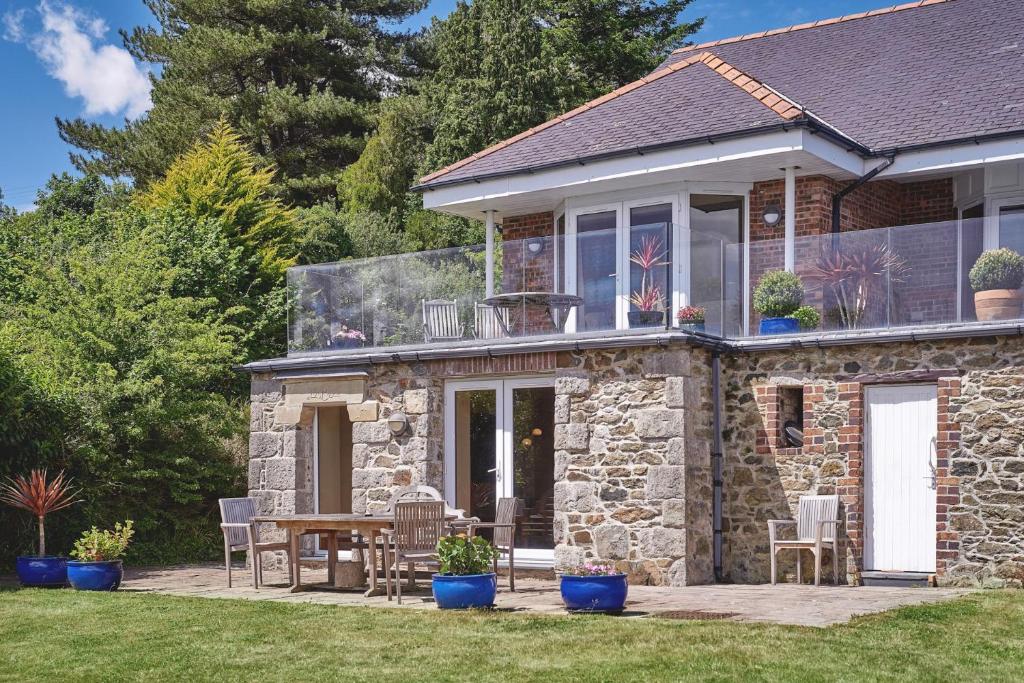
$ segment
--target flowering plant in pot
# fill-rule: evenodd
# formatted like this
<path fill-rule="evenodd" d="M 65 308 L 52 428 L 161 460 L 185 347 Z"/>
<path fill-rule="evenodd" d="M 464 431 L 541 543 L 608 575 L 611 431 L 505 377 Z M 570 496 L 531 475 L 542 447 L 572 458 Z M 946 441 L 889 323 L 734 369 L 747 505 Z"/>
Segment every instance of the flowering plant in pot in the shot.
<path fill-rule="evenodd" d="M 67 581 L 66 558 L 46 555 L 45 531 L 45 519 L 48 514 L 68 507 L 77 502 L 77 491 L 73 490 L 71 481 L 61 472 L 48 482 L 46 470 L 31 470 L 28 478 L 18 476 L 0 485 L 0 502 L 28 511 L 35 515 L 38 523 L 38 541 L 39 553 L 35 556 L 19 556 L 16 560 L 16 567 L 20 582 L 26 586 L 64 586 Z"/>
<path fill-rule="evenodd" d="M 624 607 L 628 592 L 627 576 L 610 564 L 590 562 L 585 563 L 568 568 L 560 574 L 560 592 L 567 610 L 572 611 L 611 613 L 621 613 Z"/>
<path fill-rule="evenodd" d="M 107 591 L 117 590 L 123 577 L 122 557 L 126 551 L 134 533 L 132 520 L 127 520 L 124 524 L 116 523 L 113 530 L 99 530 L 94 526 L 77 541 L 71 554 L 76 559 L 68 562 L 68 580 L 76 590 Z"/>
<path fill-rule="evenodd" d="M 975 306 L 978 319 L 983 321 L 1020 319 L 1024 297 L 1020 289 L 1024 281 L 1024 257 L 1007 247 L 983 252 L 969 272 L 970 284 L 975 293 Z"/>
<path fill-rule="evenodd" d="M 330 348 L 359 348 L 366 340 L 366 336 L 362 331 L 342 325 L 340 330 L 332 336 Z"/>
<path fill-rule="evenodd" d="M 698 306 L 686 306 L 679 309 L 677 313 L 677 319 L 682 329 L 695 332 L 705 332 L 706 311 L 705 308 Z"/>
<path fill-rule="evenodd" d="M 804 287 L 800 278 L 793 273 L 786 271 L 769 271 L 763 275 L 754 292 L 753 303 L 754 307 L 762 316 L 759 330 L 761 335 L 795 333 L 799 331 L 799 322 L 790 316 L 801 307 L 804 295 Z"/>
<path fill-rule="evenodd" d="M 648 327 L 664 325 L 664 297 L 662 291 L 653 281 L 652 271 L 656 268 L 668 264 L 664 260 L 665 252 L 658 237 L 646 234 L 641 240 L 640 245 L 630 256 L 630 261 L 641 268 L 641 281 L 639 289 L 632 292 L 629 301 L 636 310 L 630 310 L 627 315 L 630 327 Z"/>
<path fill-rule="evenodd" d="M 498 552 L 485 538 L 478 536 L 469 537 L 464 532 L 456 535 L 443 537 L 438 542 L 437 551 L 440 567 L 439 572 L 432 576 L 432 589 L 436 604 L 442 609 L 480 608 L 493 606 L 496 593 L 496 575 L 491 569 Z"/>

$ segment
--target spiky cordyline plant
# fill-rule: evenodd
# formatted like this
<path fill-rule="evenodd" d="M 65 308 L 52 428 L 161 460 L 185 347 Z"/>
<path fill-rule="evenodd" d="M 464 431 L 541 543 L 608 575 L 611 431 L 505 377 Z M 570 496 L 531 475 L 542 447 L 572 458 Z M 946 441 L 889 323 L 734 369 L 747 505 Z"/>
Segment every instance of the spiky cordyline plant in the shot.
<path fill-rule="evenodd" d="M 77 502 L 77 491 L 73 489 L 71 480 L 66 478 L 63 471 L 48 482 L 46 470 L 33 469 L 27 479 L 19 475 L 0 485 L 0 501 L 17 508 L 26 510 L 34 514 L 38 521 L 39 547 L 39 557 L 45 556 L 45 518 L 47 514 L 66 508 Z"/>
<path fill-rule="evenodd" d="M 667 253 L 662 248 L 660 237 L 645 234 L 641 239 L 639 248 L 633 251 L 629 260 L 640 267 L 642 272 L 640 289 L 631 293 L 630 300 L 639 311 L 653 311 L 661 302 L 662 295 L 658 286 L 652 283 L 648 285 L 648 274 L 652 269 L 668 264 L 663 259 Z"/>
<path fill-rule="evenodd" d="M 904 281 L 910 270 L 906 260 L 883 243 L 830 249 L 824 250 L 805 276 L 808 280 L 817 280 L 834 294 L 843 325 L 851 329 L 858 328 L 862 323 L 868 306 L 878 290 L 884 287 L 887 282 L 896 283 Z"/>

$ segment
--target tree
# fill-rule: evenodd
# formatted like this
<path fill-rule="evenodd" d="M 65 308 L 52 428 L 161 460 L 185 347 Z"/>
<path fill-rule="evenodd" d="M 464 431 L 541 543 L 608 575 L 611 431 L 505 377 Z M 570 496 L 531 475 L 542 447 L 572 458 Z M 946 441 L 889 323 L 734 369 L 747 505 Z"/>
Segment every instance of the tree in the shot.
<path fill-rule="evenodd" d="M 208 137 L 174 162 L 163 179 L 155 182 L 137 199 L 141 207 L 151 211 L 150 228 L 167 250 L 171 263 L 178 268 L 174 291 L 176 295 L 216 299 L 224 313 L 247 332 L 240 361 L 275 355 L 284 350 L 284 279 L 287 268 L 297 262 L 299 249 L 294 212 L 273 195 L 274 168 L 261 166 L 259 160 L 224 121 L 220 121 Z"/>
<path fill-rule="evenodd" d="M 311 204 L 333 193 L 343 168 L 358 157 L 370 122 L 367 107 L 413 67 L 401 57 L 409 36 L 389 33 L 382 24 L 403 19 L 424 6 L 425 0 L 362 0 L 356 3 L 333 0 L 261 0 L 145 0 L 159 27 L 142 26 L 122 35 L 126 46 L 136 59 L 161 67 L 154 77 L 153 107 L 147 115 L 118 129 L 80 120 L 56 120 L 62 138 L 82 151 L 71 156 L 77 168 L 111 177 L 130 176 L 140 188 L 162 176 L 172 162 L 224 117 L 256 151 L 262 164 L 277 166 L 284 195 L 295 203 Z"/>

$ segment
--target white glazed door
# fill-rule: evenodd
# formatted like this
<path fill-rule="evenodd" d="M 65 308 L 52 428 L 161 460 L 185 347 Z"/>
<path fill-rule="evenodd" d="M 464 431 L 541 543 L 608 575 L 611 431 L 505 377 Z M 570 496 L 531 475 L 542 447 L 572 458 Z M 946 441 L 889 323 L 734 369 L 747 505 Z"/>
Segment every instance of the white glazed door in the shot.
<path fill-rule="evenodd" d="M 866 413 L 865 462 L 865 570 L 931 572 L 936 569 L 936 487 L 937 387 L 933 385 L 869 386 L 865 393 Z"/>

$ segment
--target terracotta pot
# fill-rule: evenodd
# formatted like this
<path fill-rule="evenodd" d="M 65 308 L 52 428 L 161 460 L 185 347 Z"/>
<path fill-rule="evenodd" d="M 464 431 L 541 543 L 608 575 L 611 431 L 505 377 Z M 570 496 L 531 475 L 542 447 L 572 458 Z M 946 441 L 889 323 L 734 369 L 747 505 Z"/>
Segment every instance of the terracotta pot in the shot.
<path fill-rule="evenodd" d="M 985 321 L 1012 320 L 1020 318 L 1024 301 L 1024 295 L 1020 290 L 1004 289 L 988 290 L 975 293 L 975 306 L 978 320 Z"/>

